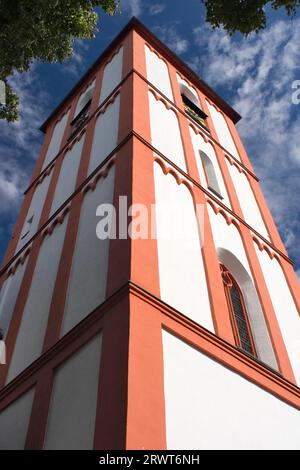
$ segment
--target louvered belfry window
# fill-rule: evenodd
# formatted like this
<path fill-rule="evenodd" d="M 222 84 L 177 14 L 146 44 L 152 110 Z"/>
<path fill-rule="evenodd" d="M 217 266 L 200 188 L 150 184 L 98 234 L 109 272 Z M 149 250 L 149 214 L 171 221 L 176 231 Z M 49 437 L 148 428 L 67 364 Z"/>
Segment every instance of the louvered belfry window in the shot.
<path fill-rule="evenodd" d="M 253 338 L 246 308 L 242 292 L 239 286 L 234 278 L 224 265 L 221 265 L 221 270 L 229 311 L 233 328 L 234 336 L 236 341 L 236 345 L 248 353 L 254 356 L 257 356 Z"/>

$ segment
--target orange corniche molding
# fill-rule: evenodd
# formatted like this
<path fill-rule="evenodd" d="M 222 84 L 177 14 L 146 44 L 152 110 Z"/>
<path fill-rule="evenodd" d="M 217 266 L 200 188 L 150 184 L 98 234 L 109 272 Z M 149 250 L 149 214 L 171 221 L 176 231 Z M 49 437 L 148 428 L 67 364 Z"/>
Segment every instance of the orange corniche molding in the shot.
<path fill-rule="evenodd" d="M 9 398 L 9 402 L 16 399 L 16 391 L 20 395 L 24 393 L 24 389 L 32 387 L 37 380 L 41 370 L 47 365 L 55 364 L 60 361 L 60 356 L 65 353 L 66 346 L 72 345 L 73 341 L 81 338 L 85 339 L 86 335 L 91 336 L 97 331 L 101 331 L 101 326 L 106 313 L 130 294 L 139 298 L 161 313 L 161 328 L 166 330 L 177 336 L 188 344 L 244 377 L 278 398 L 300 410 L 300 388 L 287 380 L 280 374 L 265 364 L 240 350 L 193 321 L 158 298 L 137 284 L 129 281 L 92 312 L 81 322 L 63 337 L 12 381 L 0 390 L 0 401 L 2 407 L 7 406 L 6 398 Z"/>

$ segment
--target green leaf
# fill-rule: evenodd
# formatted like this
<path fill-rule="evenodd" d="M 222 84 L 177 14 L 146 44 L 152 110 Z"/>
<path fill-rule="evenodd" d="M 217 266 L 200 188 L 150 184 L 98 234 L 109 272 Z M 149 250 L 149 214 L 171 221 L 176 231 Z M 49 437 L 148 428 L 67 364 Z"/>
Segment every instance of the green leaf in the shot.
<path fill-rule="evenodd" d="M 100 1 L 86 0 L 53 0 L 49 1 L 41 0 L 0 0 L 0 77 L 7 83 L 7 79 L 16 71 L 21 73 L 29 71 L 33 60 L 39 60 L 43 62 L 62 62 L 72 56 L 74 39 L 92 39 L 97 31 L 98 15 L 94 8 L 102 7 L 103 11 L 110 15 L 115 14 L 119 6 L 119 0 L 104 0 Z M 18 118 L 18 97 L 7 84 L 7 101 L 6 106 L 0 106 L 0 119 L 6 119 L 11 122 Z"/>

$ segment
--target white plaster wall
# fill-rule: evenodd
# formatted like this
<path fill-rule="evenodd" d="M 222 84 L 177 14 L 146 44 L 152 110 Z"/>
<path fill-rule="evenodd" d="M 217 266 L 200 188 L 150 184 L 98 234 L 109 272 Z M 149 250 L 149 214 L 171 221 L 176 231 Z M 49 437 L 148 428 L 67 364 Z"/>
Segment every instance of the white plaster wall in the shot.
<path fill-rule="evenodd" d="M 107 107 L 104 114 L 100 114 L 96 122 L 95 131 L 88 172 L 89 174 L 98 167 L 103 160 L 108 156 L 117 145 L 118 141 L 119 118 L 120 106 L 120 95 L 117 95 L 113 103 Z"/>
<path fill-rule="evenodd" d="M 167 109 L 162 101 L 156 99 L 153 94 L 149 90 L 150 125 L 151 127 L 151 141 L 153 146 L 179 167 L 186 172 L 187 171 L 181 135 L 177 116 L 175 112 Z"/>
<path fill-rule="evenodd" d="M 159 164 L 155 162 L 155 183 L 156 217 L 160 288 L 162 300 L 207 329 L 214 331 L 207 288 L 199 235 L 193 200 L 191 194 L 185 185 L 178 186 L 173 176 L 164 174 Z M 174 213 L 175 217 L 171 218 Z"/>
<path fill-rule="evenodd" d="M 220 143 L 228 152 L 239 160 L 241 160 L 235 144 L 232 137 L 226 121 L 221 112 L 217 111 L 214 106 L 210 105 L 209 101 L 206 101 L 213 123 Z"/>
<path fill-rule="evenodd" d="M 43 169 L 49 164 L 58 153 L 60 149 L 61 144 L 64 133 L 68 119 L 69 115 L 69 110 L 61 119 L 56 125 L 53 131 L 53 132 L 42 168 Z"/>
<path fill-rule="evenodd" d="M 274 369 L 278 369 L 277 363 L 263 312 L 253 279 L 242 241 L 238 230 L 234 224 L 228 225 L 222 214 L 216 215 L 208 203 L 208 211 L 215 245 L 220 262 L 224 264 L 231 272 L 235 278 L 243 292 L 249 318 L 257 352 L 260 359 Z"/>
<path fill-rule="evenodd" d="M 32 237 L 38 229 L 40 218 L 44 205 L 50 182 L 53 172 L 51 172 L 50 175 L 46 176 L 43 180 L 34 190 L 34 192 L 26 218 L 16 250 L 17 253 Z M 31 223 L 28 222 L 32 219 Z"/>
<path fill-rule="evenodd" d="M 272 395 L 206 356 L 169 333 L 163 331 L 164 377 L 167 444 L 168 449 L 221 450 L 261 450 L 300 449 L 300 415 L 299 411 L 279 400 Z"/>
<path fill-rule="evenodd" d="M 74 118 L 79 114 L 87 103 L 92 98 L 95 86 L 95 80 L 93 80 L 93 81 L 86 90 L 80 96 L 78 100 L 78 101 L 74 115 Z"/>
<path fill-rule="evenodd" d="M 227 191 L 225 186 L 224 181 L 217 158 L 215 151 L 212 145 L 208 142 L 206 142 L 200 134 L 196 134 L 192 127 L 189 125 L 190 133 L 191 137 L 198 169 L 200 178 L 200 183 L 209 191 L 206 177 L 200 155 L 200 151 L 203 151 L 210 159 L 213 165 L 218 183 L 221 191 L 221 195 L 223 198 L 222 202 L 228 207 L 231 208 L 231 207 Z"/>
<path fill-rule="evenodd" d="M 93 450 L 93 444 L 97 401 L 102 337 L 98 335 L 83 347 L 58 368 L 55 374 L 53 388 L 52 397 L 50 406 L 44 448 L 48 450 Z"/>
<path fill-rule="evenodd" d="M 15 273 L 10 275 L 3 284 L 0 293 L 0 328 L 6 336 L 10 323 L 13 313 L 15 305 L 20 288 L 24 273 L 27 265 L 28 257 L 27 257 L 23 264 L 19 265 Z"/>
<path fill-rule="evenodd" d="M 60 258 L 64 239 L 67 222 L 67 216 L 62 225 L 57 224 L 51 236 L 47 235 L 41 246 L 30 289 L 23 313 L 21 322 L 9 369 L 7 381 L 8 383 L 34 361 L 41 353 L 48 320 L 48 316 Z"/>
<path fill-rule="evenodd" d="M 271 260 L 266 251 L 260 251 L 255 243 L 257 253 L 264 276 L 273 305 L 286 348 L 289 356 L 293 371 L 297 381 L 298 386 L 300 386 L 300 318 L 284 274 L 280 265 L 276 259 Z"/>
<path fill-rule="evenodd" d="M 101 240 L 96 237 L 96 226 L 100 219 L 96 215 L 96 210 L 99 205 L 105 203 L 113 204 L 114 184 L 114 167 L 111 168 L 107 177 L 99 181 L 94 191 L 90 191 L 85 195 L 81 212 L 79 229 L 69 284 L 63 324 L 62 327 L 62 334 L 65 334 L 90 313 L 105 300 L 108 265 L 109 249 L 109 239 Z"/>
<path fill-rule="evenodd" d="M 82 151 L 83 146 L 85 138 L 85 134 L 80 140 L 81 141 L 75 143 L 71 150 L 66 153 L 64 157 L 58 180 L 56 187 L 53 201 L 50 214 L 51 216 L 71 195 L 75 189 L 76 180 L 81 157 Z"/>
<path fill-rule="evenodd" d="M 147 45 L 145 45 L 145 53 L 146 61 L 147 77 L 148 81 L 161 91 L 166 97 L 173 101 L 173 96 L 169 74 L 167 64 L 163 60 L 158 57 L 156 53 L 151 51 Z"/>
<path fill-rule="evenodd" d="M 245 174 L 239 172 L 237 168 L 229 163 L 226 158 L 226 162 L 232 178 L 233 182 L 243 213 L 245 221 L 254 229 L 260 234 L 267 239 L 270 238 L 263 220 L 257 203 L 249 182 Z"/>
<path fill-rule="evenodd" d="M 31 389 L 16 400 L 1 412 L 0 417 L 0 450 L 24 450 L 31 411 L 34 394 L 34 389 Z"/>
<path fill-rule="evenodd" d="M 123 58 L 123 47 L 121 47 L 116 55 L 112 59 L 105 67 L 103 77 L 100 96 L 100 103 L 102 103 L 119 84 L 122 78 Z"/>

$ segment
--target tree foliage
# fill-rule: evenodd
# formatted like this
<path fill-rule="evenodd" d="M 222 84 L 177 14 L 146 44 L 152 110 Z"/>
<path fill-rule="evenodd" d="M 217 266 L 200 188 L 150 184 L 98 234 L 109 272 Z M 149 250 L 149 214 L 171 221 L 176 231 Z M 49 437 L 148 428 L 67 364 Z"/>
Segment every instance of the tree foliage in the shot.
<path fill-rule="evenodd" d="M 0 0 L 0 79 L 6 83 L 6 105 L 0 105 L 0 117 L 12 122 L 18 118 L 18 98 L 7 81 L 15 72 L 25 72 L 29 70 L 33 60 L 39 60 L 45 62 L 61 62 L 72 56 L 74 39 L 78 38 L 87 39 L 93 38 L 97 30 L 98 15 L 94 8 L 101 7 L 107 14 L 114 15 L 119 5 L 118 0 L 101 0 L 97 1 L 89 0 Z"/>
<path fill-rule="evenodd" d="M 201 0 L 206 7 L 207 13 L 206 20 L 214 27 L 222 27 L 231 34 L 235 32 L 240 32 L 246 36 L 253 32 L 257 32 L 265 28 L 267 20 L 266 13 L 266 7 L 271 6 L 272 10 L 277 10 L 281 8 L 285 9 L 286 13 L 290 16 L 294 15 L 300 4 L 300 0 Z"/>

